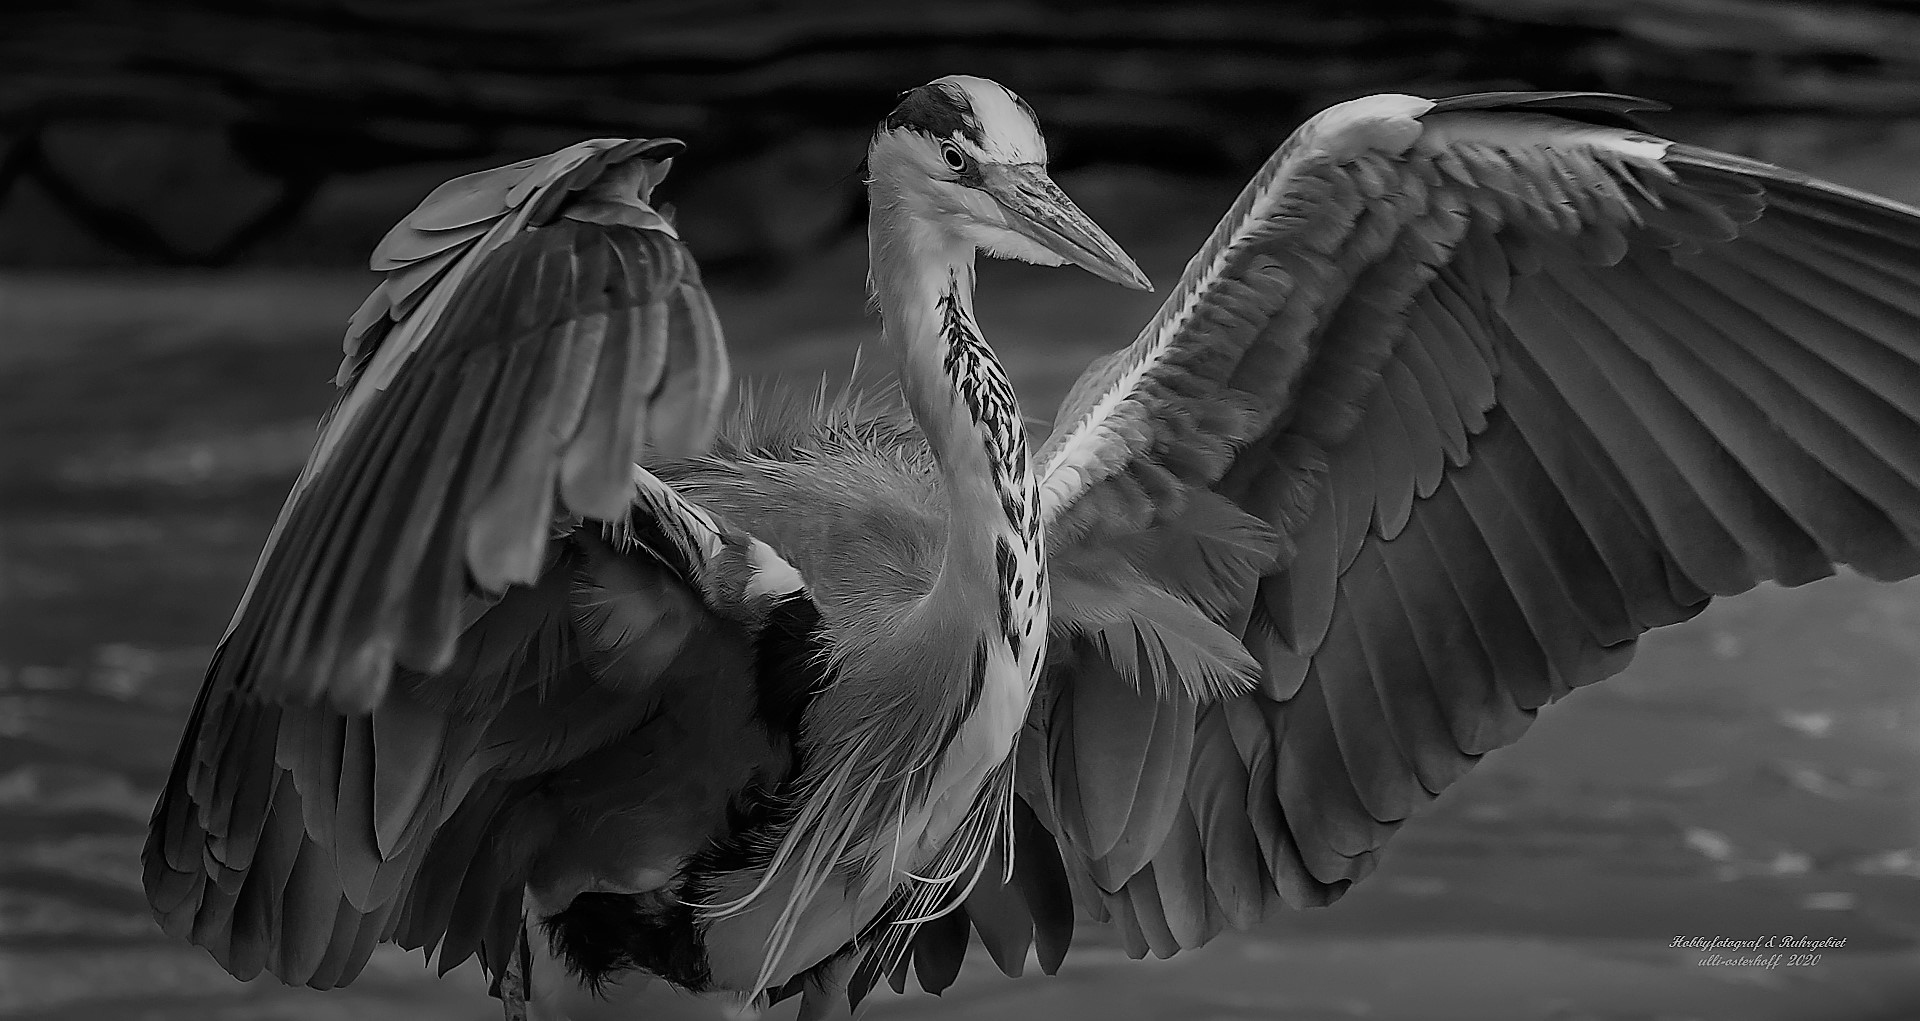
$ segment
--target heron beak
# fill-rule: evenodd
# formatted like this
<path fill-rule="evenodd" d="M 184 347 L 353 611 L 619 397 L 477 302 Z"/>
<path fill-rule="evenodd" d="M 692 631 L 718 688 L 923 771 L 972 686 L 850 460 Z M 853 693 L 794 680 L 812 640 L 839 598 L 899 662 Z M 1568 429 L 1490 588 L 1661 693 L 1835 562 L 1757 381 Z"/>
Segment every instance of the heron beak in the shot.
<path fill-rule="evenodd" d="M 1152 290 L 1150 281 L 1136 263 L 1053 182 L 1040 164 L 982 165 L 980 189 L 995 199 L 1007 213 L 1007 226 L 1030 239 L 1056 255 L 1104 279 L 1133 289 Z"/>

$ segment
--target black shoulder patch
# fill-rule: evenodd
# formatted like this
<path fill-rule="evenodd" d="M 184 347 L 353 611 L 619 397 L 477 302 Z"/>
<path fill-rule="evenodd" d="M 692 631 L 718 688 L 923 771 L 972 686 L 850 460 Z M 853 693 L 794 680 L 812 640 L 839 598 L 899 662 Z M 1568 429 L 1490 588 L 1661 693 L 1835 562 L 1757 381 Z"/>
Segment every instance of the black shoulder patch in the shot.
<path fill-rule="evenodd" d="M 893 130 L 903 127 L 910 127 L 934 137 L 963 137 L 979 145 L 983 140 L 983 133 L 965 95 L 957 90 L 930 83 L 907 91 L 885 122 L 886 129 Z"/>
<path fill-rule="evenodd" d="M 796 750 L 801 746 L 800 724 L 816 693 L 832 685 L 821 651 L 826 641 L 818 607 L 809 594 L 801 592 L 786 596 L 769 608 L 762 630 L 755 636 L 757 659 L 755 675 L 756 714 L 775 736 L 788 739 Z"/>
<path fill-rule="evenodd" d="M 589 892 L 578 895 L 566 909 L 541 921 L 552 953 L 566 963 L 568 971 L 580 980 L 597 996 L 602 994 L 607 983 L 634 969 L 643 970 L 691 991 L 702 992 L 713 986 L 702 933 L 690 905 L 653 896 Z"/>

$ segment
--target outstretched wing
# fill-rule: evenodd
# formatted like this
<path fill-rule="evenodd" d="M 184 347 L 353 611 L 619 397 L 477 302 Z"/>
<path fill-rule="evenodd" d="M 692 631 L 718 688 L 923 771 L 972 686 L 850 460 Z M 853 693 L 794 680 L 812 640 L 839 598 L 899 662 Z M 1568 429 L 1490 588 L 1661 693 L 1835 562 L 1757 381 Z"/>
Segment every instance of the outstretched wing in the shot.
<path fill-rule="evenodd" d="M 1542 704 L 1624 668 L 1638 636 L 1766 579 L 1798 585 L 1845 565 L 1883 580 L 1920 572 L 1920 211 L 1757 162 L 1657 138 L 1634 127 L 1635 100 L 1590 94 L 1494 94 L 1437 101 L 1382 95 L 1334 107 L 1301 127 L 1246 189 L 1138 342 L 1095 365 L 1075 388 L 1040 459 L 1055 569 L 1058 653 L 1022 741 L 1024 795 L 1061 844 L 1080 901 L 1119 922 L 1136 952 L 1170 953 L 1257 918 L 1276 895 L 1291 904 L 1325 904 L 1369 872 L 1394 829 L 1491 750 L 1518 739 Z M 1126 663 L 1146 648 L 1093 640 L 1119 616 L 1115 597 L 1136 605 L 1134 626 L 1227 680 L 1200 684 L 1183 668 Z M 1074 579 L 1129 578 L 1118 598 Z"/>
<path fill-rule="evenodd" d="M 687 502 L 663 482 L 635 467 L 630 485 L 631 510 L 606 528 L 583 529 L 550 546 L 537 584 L 513 587 L 465 629 L 453 664 L 439 676 L 400 669 L 381 703 L 365 714 L 262 700 L 231 688 L 203 687 L 151 822 L 143 856 L 146 896 L 166 932 L 201 946 L 242 980 L 269 971 L 288 983 L 327 988 L 352 982 L 379 941 L 436 953 L 443 974 L 476 953 L 497 977 L 523 925 L 523 892 L 536 865 L 579 852 L 576 796 L 604 808 L 604 784 L 624 784 L 626 825 L 646 828 L 654 851 L 670 860 L 702 850 L 725 827 L 733 776 L 759 761 L 781 762 L 797 720 L 767 715 L 782 679 L 761 680 L 757 669 L 772 650 L 805 656 L 819 615 L 797 574 L 765 544 Z M 668 817 L 645 805 L 647 787 L 664 771 L 705 776 L 722 787 L 703 815 L 696 799 L 673 799 Z"/>
<path fill-rule="evenodd" d="M 352 319 L 340 381 L 345 387 L 271 536 L 208 681 L 298 703 L 327 697 L 340 708 L 366 710 L 382 698 L 393 664 L 432 674 L 452 662 L 462 601 L 470 590 L 493 594 L 537 579 L 555 510 L 603 521 L 624 513 L 631 466 L 643 451 L 687 453 L 712 438 L 728 370 L 720 330 L 692 259 L 670 226 L 645 201 L 680 145 L 676 140 L 587 141 L 547 157 L 457 179 L 436 190 L 380 243 L 371 265 L 388 276 Z"/>
<path fill-rule="evenodd" d="M 590 755 L 674 745 L 689 728 L 649 724 L 696 705 L 704 752 L 671 756 L 676 770 L 706 769 L 723 795 L 762 759 L 780 765 L 783 724 L 756 725 L 758 638 L 811 606 L 791 571 L 770 585 L 765 570 L 785 562 L 689 503 L 634 463 L 642 453 L 699 452 L 714 431 L 727 369 L 720 335 L 689 254 L 646 200 L 678 143 L 603 140 L 443 186 L 382 243 L 374 263 L 389 274 L 349 331 L 344 392 L 283 512 L 234 623 L 215 655 L 151 822 L 143 858 L 147 898 L 167 931 L 198 944 L 243 979 L 267 969 L 288 982 L 324 987 L 350 982 L 380 940 L 430 948 L 448 969 L 478 951 L 496 973 L 517 936 L 531 863 L 560 838 L 559 797 L 526 797 L 557 769 L 603 774 Z M 659 842 L 692 854 L 713 836 L 684 812 L 653 827 Z M 629 768 L 618 776 L 644 788 L 648 778 Z"/>

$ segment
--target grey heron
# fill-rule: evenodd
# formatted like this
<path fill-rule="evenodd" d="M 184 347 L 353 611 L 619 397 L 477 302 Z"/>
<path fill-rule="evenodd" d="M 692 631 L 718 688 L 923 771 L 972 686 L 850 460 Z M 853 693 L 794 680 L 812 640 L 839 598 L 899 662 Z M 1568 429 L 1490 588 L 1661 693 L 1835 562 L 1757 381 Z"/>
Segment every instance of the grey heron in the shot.
<path fill-rule="evenodd" d="M 1298 129 L 1249 183 L 1136 340 L 1088 368 L 1031 456 L 1018 402 L 973 313 L 976 255 L 1078 266 L 1123 286 L 1146 286 L 1135 264 L 1051 182 L 1034 111 L 998 83 L 955 75 L 906 92 L 868 147 L 870 278 L 901 399 L 757 400 L 720 425 L 726 354 L 691 258 L 648 200 L 677 142 L 603 140 L 443 185 L 385 239 L 373 263 L 388 275 L 350 327 L 343 390 L 213 662 L 149 830 L 147 893 L 165 929 L 207 948 L 230 972 L 326 988 L 351 981 L 379 940 L 426 949 L 446 970 L 477 954 L 508 1000 L 558 1001 L 649 974 L 686 989 L 772 998 L 799 991 L 815 1015 L 907 976 L 942 987 L 976 936 L 1004 969 L 1061 963 L 1079 911 L 1114 924 L 1135 953 L 1173 954 L 1284 905 L 1325 905 L 1368 874 L 1394 830 L 1491 750 L 1520 738 L 1539 706 L 1624 668 L 1638 636 L 1766 580 L 1799 585 L 1845 566 L 1879 579 L 1920 573 L 1920 211 L 1772 166 L 1650 135 L 1633 118 L 1643 101 L 1584 92 L 1370 97 L 1331 107 Z"/>

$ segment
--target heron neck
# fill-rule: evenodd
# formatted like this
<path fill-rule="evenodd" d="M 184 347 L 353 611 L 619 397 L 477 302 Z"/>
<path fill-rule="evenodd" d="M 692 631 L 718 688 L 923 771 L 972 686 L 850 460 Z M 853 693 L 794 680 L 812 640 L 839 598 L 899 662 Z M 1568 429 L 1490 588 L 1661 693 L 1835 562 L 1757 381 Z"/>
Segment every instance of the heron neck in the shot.
<path fill-rule="evenodd" d="M 1003 368 L 981 335 L 973 310 L 974 252 L 971 244 L 895 205 L 874 201 L 869 230 L 872 286 L 881 310 L 884 335 L 899 362 L 900 381 L 909 406 L 938 465 L 948 506 L 948 533 L 942 570 L 922 608 L 937 619 L 963 620 L 967 609 L 989 610 L 1001 583 L 1008 543 L 1035 551 L 1039 540 L 1037 498 L 1019 406 Z"/>

